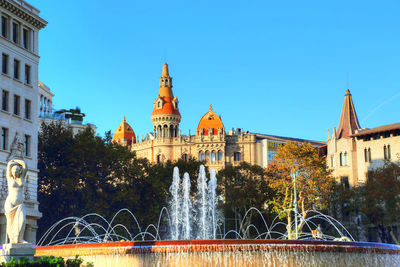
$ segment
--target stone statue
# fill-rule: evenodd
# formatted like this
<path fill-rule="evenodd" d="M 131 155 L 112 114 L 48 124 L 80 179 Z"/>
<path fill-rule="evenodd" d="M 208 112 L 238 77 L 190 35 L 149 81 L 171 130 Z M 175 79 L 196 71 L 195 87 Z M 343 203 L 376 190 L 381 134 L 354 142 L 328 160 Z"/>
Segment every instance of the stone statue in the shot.
<path fill-rule="evenodd" d="M 13 159 L 8 162 L 7 167 L 7 173 L 6 173 L 8 188 L 8 195 L 6 199 L 4 207 L 7 224 L 6 229 L 7 234 L 11 243 L 27 243 L 23 238 L 25 230 L 26 217 L 26 213 L 23 201 L 24 199 L 24 188 L 27 171 L 28 170 L 24 161 L 19 159 Z"/>
<path fill-rule="evenodd" d="M 9 238 L 11 244 L 16 243 L 28 243 L 22 239 L 25 231 L 26 215 L 25 207 L 23 203 L 24 199 L 24 187 L 26 183 L 27 173 L 28 169 L 23 159 L 23 156 L 25 151 L 23 142 L 17 132 L 10 148 L 11 153 L 7 159 L 8 163 L 7 166 L 6 175 L 8 190 L 8 194 L 4 206 L 6 221 L 6 232 Z"/>

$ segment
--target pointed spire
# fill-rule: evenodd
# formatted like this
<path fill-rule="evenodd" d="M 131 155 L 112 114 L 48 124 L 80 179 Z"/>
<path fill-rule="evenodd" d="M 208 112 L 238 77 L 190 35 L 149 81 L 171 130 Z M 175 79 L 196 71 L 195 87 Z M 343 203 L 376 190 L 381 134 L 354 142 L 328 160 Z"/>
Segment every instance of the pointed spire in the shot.
<path fill-rule="evenodd" d="M 329 127 L 327 130 L 327 141 L 331 140 L 330 139 L 330 136 Z"/>
<path fill-rule="evenodd" d="M 352 99 L 351 94 L 349 89 L 347 89 L 346 92 L 341 114 L 339 125 L 337 130 L 336 133 L 338 139 L 343 138 L 349 138 L 350 136 L 351 135 L 355 133 L 355 130 L 361 129 L 357 116 Z"/>
<path fill-rule="evenodd" d="M 209 110 L 212 110 L 212 104 L 210 104 Z"/>
<path fill-rule="evenodd" d="M 123 121 L 125 124 L 126 121 L 125 114 L 123 117 Z"/>
<path fill-rule="evenodd" d="M 162 77 L 169 77 L 168 64 L 166 63 L 163 64 Z"/>

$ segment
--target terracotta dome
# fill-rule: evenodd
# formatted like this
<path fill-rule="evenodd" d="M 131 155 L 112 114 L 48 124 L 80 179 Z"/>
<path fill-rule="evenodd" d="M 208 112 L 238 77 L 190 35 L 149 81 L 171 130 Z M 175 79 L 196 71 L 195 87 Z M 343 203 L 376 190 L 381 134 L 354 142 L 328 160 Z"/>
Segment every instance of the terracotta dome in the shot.
<path fill-rule="evenodd" d="M 131 145 L 132 143 L 136 143 L 136 137 L 134 132 L 132 128 L 126 121 L 125 116 L 123 118 L 123 122 L 120 124 L 115 132 L 113 137 L 113 141 L 122 145 Z"/>
<path fill-rule="evenodd" d="M 201 132 L 205 135 L 209 135 L 209 129 L 213 129 L 213 134 L 216 135 L 218 134 L 218 129 L 220 128 L 224 129 L 224 126 L 221 119 L 212 109 L 212 105 L 210 105 L 210 108 L 208 112 L 203 116 L 202 117 L 198 125 L 197 129 L 197 133 L 201 133 Z"/>

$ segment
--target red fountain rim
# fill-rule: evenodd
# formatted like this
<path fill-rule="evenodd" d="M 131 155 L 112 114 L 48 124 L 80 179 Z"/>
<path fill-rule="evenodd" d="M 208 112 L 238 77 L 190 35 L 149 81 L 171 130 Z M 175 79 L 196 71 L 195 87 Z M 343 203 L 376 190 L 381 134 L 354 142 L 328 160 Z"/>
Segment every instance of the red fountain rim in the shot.
<path fill-rule="evenodd" d="M 57 255 L 66 256 L 72 254 L 69 256 L 80 255 L 121 254 L 165 253 L 184 252 L 232 251 L 272 251 L 299 252 L 332 252 L 355 253 L 395 254 L 400 255 L 400 246 L 389 244 L 362 242 L 353 242 L 306 240 L 239 240 L 228 239 L 224 240 L 176 240 L 154 241 L 116 242 L 79 244 L 75 244 L 48 246 L 40 246 L 36 247 L 36 256 Z"/>

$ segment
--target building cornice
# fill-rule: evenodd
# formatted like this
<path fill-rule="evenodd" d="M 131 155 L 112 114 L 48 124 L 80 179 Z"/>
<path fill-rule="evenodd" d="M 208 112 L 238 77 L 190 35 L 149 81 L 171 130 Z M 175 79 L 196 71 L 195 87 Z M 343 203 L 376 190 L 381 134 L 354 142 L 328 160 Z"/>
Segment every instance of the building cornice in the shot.
<path fill-rule="evenodd" d="M 31 6 L 24 1 L 18 0 L 0 0 L 0 6 L 9 11 L 13 14 L 17 16 L 35 27 L 39 29 L 43 28 L 47 25 L 47 21 L 46 21 L 35 14 L 33 13 L 35 12 L 39 13 L 39 11 L 35 8 Z"/>

